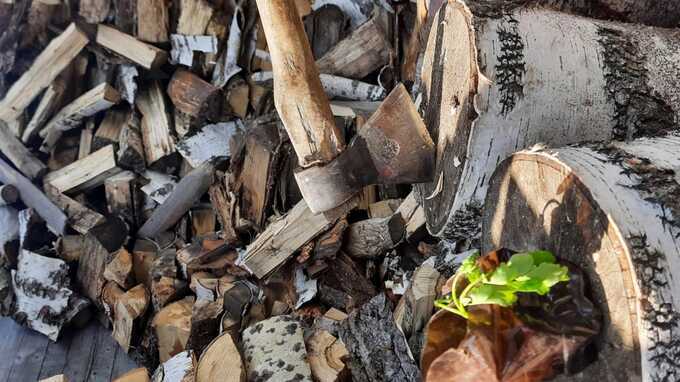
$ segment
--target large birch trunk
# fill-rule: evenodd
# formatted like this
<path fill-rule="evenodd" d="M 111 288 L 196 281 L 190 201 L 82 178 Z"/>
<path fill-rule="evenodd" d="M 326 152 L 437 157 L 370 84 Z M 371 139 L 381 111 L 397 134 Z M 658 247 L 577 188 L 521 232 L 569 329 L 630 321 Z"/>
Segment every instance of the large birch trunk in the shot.
<path fill-rule="evenodd" d="M 680 292 L 680 232 L 680 136 L 634 140 L 629 143 L 593 144 L 549 150 L 522 151 L 502 162 L 491 179 L 483 216 L 482 251 L 503 247 L 517 250 L 546 249 L 563 258 L 579 264 L 589 275 L 592 295 L 605 314 L 603 332 L 598 342 L 599 360 L 577 377 L 580 381 L 675 381 L 680 380 Z"/>
<path fill-rule="evenodd" d="M 428 228 L 433 235 L 454 239 L 479 235 L 479 213 L 491 174 L 498 163 L 514 152 L 541 143 L 556 147 L 579 142 L 621 140 L 647 136 L 659 136 L 678 129 L 680 110 L 680 66 L 674 58 L 680 50 L 680 31 L 594 20 L 548 10 L 517 8 L 498 17 L 478 17 L 473 15 L 462 1 L 446 2 L 434 18 L 423 61 L 420 81 L 415 90 L 422 99 L 422 111 L 437 147 L 437 167 L 433 183 L 419 187 L 427 218 Z"/>

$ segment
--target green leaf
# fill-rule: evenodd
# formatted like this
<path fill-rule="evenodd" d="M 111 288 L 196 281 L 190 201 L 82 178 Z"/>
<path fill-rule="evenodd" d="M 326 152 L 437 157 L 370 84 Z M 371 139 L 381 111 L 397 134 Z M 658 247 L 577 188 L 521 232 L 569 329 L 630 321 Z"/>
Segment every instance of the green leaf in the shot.
<path fill-rule="evenodd" d="M 534 262 L 533 257 L 528 254 L 514 254 L 507 263 L 502 263 L 489 277 L 488 283 L 496 285 L 506 285 L 510 283 L 516 278 L 524 275 L 532 270 Z"/>
<path fill-rule="evenodd" d="M 547 293 L 552 286 L 562 281 L 568 281 L 568 268 L 557 264 L 542 263 L 526 275 L 528 279 L 524 281 L 518 281 L 514 286 L 519 292 L 534 292 L 543 295 Z"/>
<path fill-rule="evenodd" d="M 551 252 L 542 250 L 536 250 L 538 251 L 529 252 L 528 254 L 532 256 L 534 264 L 535 265 L 537 266 L 543 263 L 555 263 L 556 261 L 555 257 L 554 256 Z"/>
<path fill-rule="evenodd" d="M 480 285 L 472 289 L 464 300 L 464 304 L 467 305 L 494 304 L 506 307 L 515 303 L 517 299 L 514 289 L 504 286 L 485 284 L 480 284 Z"/>
<path fill-rule="evenodd" d="M 469 282 L 473 283 L 483 276 L 481 270 L 477 265 L 477 261 L 479 257 L 479 253 L 477 252 L 464 260 L 461 266 L 457 272 L 462 274 L 466 276 Z"/>

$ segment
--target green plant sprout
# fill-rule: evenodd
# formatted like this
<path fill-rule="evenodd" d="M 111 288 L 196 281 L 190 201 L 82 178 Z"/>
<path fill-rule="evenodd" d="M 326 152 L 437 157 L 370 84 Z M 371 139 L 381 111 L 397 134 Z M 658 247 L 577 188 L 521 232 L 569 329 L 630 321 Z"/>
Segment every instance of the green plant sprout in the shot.
<path fill-rule="evenodd" d="M 465 307 L 483 304 L 494 304 L 506 307 L 512 306 L 517 300 L 517 293 L 536 293 L 543 296 L 557 283 L 569 280 L 567 267 L 555 263 L 555 258 L 553 254 L 547 251 L 534 251 L 532 252 L 514 254 L 507 263 L 502 263 L 494 270 L 485 274 L 477 264 L 479 253 L 474 254 L 465 260 L 455 274 L 452 284 L 452 292 L 450 296 L 435 301 L 435 306 L 468 319 L 469 314 Z M 458 295 L 457 293 L 459 284 L 463 278 L 467 278 L 468 283 Z"/>

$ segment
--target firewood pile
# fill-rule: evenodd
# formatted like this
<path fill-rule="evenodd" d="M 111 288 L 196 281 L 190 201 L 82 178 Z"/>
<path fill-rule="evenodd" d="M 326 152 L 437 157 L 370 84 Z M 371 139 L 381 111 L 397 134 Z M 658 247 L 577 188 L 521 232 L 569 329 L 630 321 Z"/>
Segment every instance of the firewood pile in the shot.
<path fill-rule="evenodd" d="M 598 379 L 613 369 L 619 380 L 678 377 L 677 328 L 668 336 L 658 325 L 662 313 L 672 327 L 680 326 L 673 304 L 680 287 L 668 270 L 678 262 L 679 176 L 680 66 L 675 58 L 680 51 L 679 8 L 611 0 L 584 2 L 473 0 L 468 1 L 298 0 L 0 0 L 0 313 L 58 342 L 64 328 L 98 320 L 141 366 L 116 381 L 413 381 L 432 376 L 453 378 L 443 367 L 428 374 L 430 362 L 452 345 L 427 333 L 435 299 L 452 290 L 450 278 L 468 255 L 503 247 L 518 250 L 546 249 L 580 266 L 594 283 L 593 300 L 607 307 L 599 354 L 614 366 L 592 365 L 584 374 Z M 624 196 L 611 202 L 609 192 Z"/>

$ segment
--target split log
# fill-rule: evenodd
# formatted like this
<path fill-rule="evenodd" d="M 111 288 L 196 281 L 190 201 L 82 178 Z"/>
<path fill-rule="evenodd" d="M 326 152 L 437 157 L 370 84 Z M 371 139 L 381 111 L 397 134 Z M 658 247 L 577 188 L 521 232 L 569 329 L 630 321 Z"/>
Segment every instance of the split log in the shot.
<path fill-rule="evenodd" d="M 212 206 L 201 207 L 192 209 L 189 214 L 191 222 L 192 237 L 201 237 L 217 231 L 216 222 L 216 213 Z"/>
<path fill-rule="evenodd" d="M 81 131 L 80 138 L 78 146 L 78 154 L 77 159 L 82 159 L 88 156 L 92 151 L 92 141 L 94 137 L 94 120 L 90 117 Z"/>
<path fill-rule="evenodd" d="M 152 382 L 190 382 L 195 381 L 195 375 L 196 361 L 193 352 L 189 351 L 182 351 L 161 364 L 154 373 L 152 377 Z"/>
<path fill-rule="evenodd" d="M 18 138 L 11 132 L 6 124 L 0 120 L 0 152 L 4 155 L 25 175 L 31 179 L 39 179 L 47 170 L 46 166 L 28 150 Z"/>
<path fill-rule="evenodd" d="M 126 124 L 130 117 L 131 111 L 126 109 L 109 109 L 106 113 L 102 121 L 96 131 L 93 137 L 92 150 L 98 150 L 110 144 L 117 144 L 119 141 L 119 137 L 123 127 Z"/>
<path fill-rule="evenodd" d="M 320 74 L 319 78 L 325 93 L 329 98 L 354 101 L 379 101 L 385 98 L 387 94 L 386 90 L 380 86 L 343 77 L 327 74 Z M 257 84 L 270 87 L 273 81 L 274 76 L 273 72 L 263 72 L 255 73 L 251 75 L 251 80 Z"/>
<path fill-rule="evenodd" d="M 128 352 L 131 346 L 137 339 L 141 337 L 141 332 L 143 329 L 143 324 L 142 319 L 149 305 L 149 296 L 144 286 L 140 284 L 118 297 L 115 301 L 113 331 L 112 336 L 118 343 L 125 352 Z"/>
<path fill-rule="evenodd" d="M 235 251 L 226 242 L 215 235 L 210 235 L 201 238 L 195 242 L 182 248 L 177 252 L 176 259 L 185 277 L 191 277 L 190 269 L 196 269 L 199 265 L 208 263 L 216 259 L 218 259 L 229 253 Z"/>
<path fill-rule="evenodd" d="M 100 306 L 100 297 L 106 280 L 102 276 L 109 258 L 109 253 L 93 235 L 88 234 L 84 236 L 84 248 L 78 259 L 77 278 L 83 294 L 91 300 L 95 305 Z"/>
<path fill-rule="evenodd" d="M 105 180 L 105 190 L 108 212 L 120 217 L 133 227 L 137 227 L 142 221 L 142 210 L 143 199 L 141 193 L 138 189 L 138 180 L 136 175 L 130 171 L 124 171 Z"/>
<path fill-rule="evenodd" d="M 424 208 L 419 202 L 415 191 L 412 191 L 403 201 L 397 211 L 402 217 L 406 223 L 404 236 L 407 241 L 417 240 L 416 234 L 424 230 L 426 223 L 426 218 Z"/>
<path fill-rule="evenodd" d="M 82 124 L 83 120 L 111 107 L 120 101 L 120 95 L 115 89 L 106 83 L 102 83 L 79 97 L 61 110 L 45 125 L 44 129 L 40 132 L 40 136 L 45 138 L 40 151 L 48 153 L 53 149 L 63 132 L 78 127 Z"/>
<path fill-rule="evenodd" d="M 110 5 L 111 0 L 80 0 L 78 10 L 79 8 L 79 14 L 87 23 L 96 24 L 105 21 L 108 16 L 111 4 Z"/>
<path fill-rule="evenodd" d="M 124 57 L 146 69 L 156 69 L 167 61 L 167 52 L 153 46 L 140 41 L 129 35 L 101 23 L 97 27 L 96 43 Z"/>
<path fill-rule="evenodd" d="M 223 309 L 223 301 L 219 300 L 217 301 L 197 300 L 192 309 L 191 324 L 191 331 L 187 343 L 187 348 L 191 350 L 197 355 L 201 355 L 205 349 L 210 343 L 220 332 L 220 326 Z"/>
<path fill-rule="evenodd" d="M 22 201 L 27 206 L 39 212 L 40 216 L 45 220 L 50 230 L 56 234 L 64 234 L 68 219 L 65 214 L 48 199 L 34 184 L 5 162 L 0 157 L 0 182 L 7 184 L 13 184 L 19 190 Z"/>
<path fill-rule="evenodd" d="M 139 40 L 152 43 L 164 43 L 168 41 L 170 16 L 169 5 L 166 0 L 137 0 L 137 31 L 136 35 Z"/>
<path fill-rule="evenodd" d="M 150 382 L 150 378 L 147 369 L 143 367 L 133 369 L 115 378 L 112 382 Z"/>
<path fill-rule="evenodd" d="M 503 12 L 509 12 L 516 7 L 525 6 L 539 6 L 553 9 L 557 11 L 568 12 L 581 15 L 609 20 L 615 20 L 664 27 L 677 27 L 680 23 L 680 11 L 670 3 L 658 2 L 646 0 L 642 1 L 629 2 L 618 0 L 597 0 L 587 3 L 576 0 L 559 1 L 549 0 L 515 0 L 510 2 L 501 0 L 472 0 L 467 2 L 474 14 L 499 14 Z"/>
<path fill-rule="evenodd" d="M 210 3 L 205 0 L 180 0 L 179 8 L 179 17 L 176 31 L 178 34 L 191 35 L 203 35 L 209 22 L 212 17 L 214 10 Z"/>
<path fill-rule="evenodd" d="M 229 333 L 223 333 L 209 343 L 200 357 L 196 371 L 196 382 L 210 382 L 214 381 L 231 382 L 246 382 L 246 376 L 245 368 L 242 361 L 241 355 L 234 341 Z"/>
<path fill-rule="evenodd" d="M 187 70 L 179 69 L 173 75 L 168 86 L 167 92 L 175 107 L 180 111 L 188 115 L 195 117 L 199 117 L 204 115 L 213 107 L 219 95 L 219 89 Z"/>
<path fill-rule="evenodd" d="M 138 231 L 138 236 L 149 238 L 154 237 L 175 224 L 208 189 L 213 182 L 214 165 L 210 162 L 206 163 L 195 169 L 190 172 L 177 184 L 168 198 L 162 205 L 155 209 L 152 215 Z"/>
<path fill-rule="evenodd" d="M 44 176 L 44 182 L 55 188 L 59 193 L 76 193 L 103 185 L 106 179 L 122 171 L 117 165 L 113 145 L 109 145 L 57 171 L 53 171 Z"/>
<path fill-rule="evenodd" d="M 77 201 L 57 191 L 55 188 L 48 184 L 44 186 L 47 197 L 67 215 L 69 225 L 76 231 L 81 234 L 85 234 L 89 232 L 95 227 L 106 222 L 106 218 L 102 215 Z"/>
<path fill-rule="evenodd" d="M 321 382 L 336 382 L 348 378 L 346 366 L 342 359 L 349 355 L 349 354 L 342 341 L 335 337 L 327 331 L 323 330 L 315 330 L 306 341 L 309 362 L 314 380 Z"/>
<path fill-rule="evenodd" d="M 373 298 L 377 293 L 375 287 L 364 275 L 360 268 L 345 254 L 341 252 L 335 259 L 327 261 L 329 270 L 323 273 L 319 278 L 319 289 L 318 296 L 321 301 L 328 305 L 348 312 L 363 305 L 367 301 Z"/>
<path fill-rule="evenodd" d="M 171 63 L 192 67 L 194 59 L 194 52 L 201 52 L 211 54 L 217 53 L 218 49 L 218 41 L 216 37 L 208 35 L 204 36 L 191 36 L 176 34 L 172 34 L 170 38 L 172 49 L 171 48 L 170 59 Z"/>
<path fill-rule="evenodd" d="M 159 311 L 169 304 L 186 296 L 188 291 L 187 282 L 183 280 L 172 277 L 161 276 L 160 278 L 154 279 L 151 283 L 151 299 L 155 311 Z"/>
<path fill-rule="evenodd" d="M 119 165 L 124 168 L 133 170 L 139 173 L 143 173 L 146 168 L 145 154 L 141 129 L 140 124 L 140 120 L 137 114 L 133 112 L 129 114 L 126 122 L 123 126 L 117 139 L 119 143 L 119 148 L 117 152 L 118 160 Z"/>
<path fill-rule="evenodd" d="M 229 82 L 225 90 L 225 100 L 234 115 L 242 119 L 246 118 L 249 110 L 250 96 L 250 87 L 244 79 L 240 78 L 237 78 Z"/>
<path fill-rule="evenodd" d="M 117 0 L 113 2 L 114 12 L 114 21 L 117 28 L 124 33 L 133 34 L 136 28 L 136 12 L 137 0 Z"/>
<path fill-rule="evenodd" d="M 680 286 L 672 274 L 679 267 L 680 229 L 676 220 L 680 213 L 680 183 L 678 179 L 680 138 L 671 136 L 666 138 L 639 139 L 628 143 L 594 144 L 550 150 L 522 151 L 502 162 L 491 179 L 483 215 L 484 233 L 482 240 L 482 251 L 504 247 L 519 251 L 539 249 L 549 250 L 560 258 L 577 264 L 589 277 L 594 301 L 604 313 L 604 325 L 597 343 L 599 361 L 584 370 L 583 380 L 603 380 L 610 379 L 651 381 L 677 378 L 680 372 L 676 363 L 680 356 L 674 345 L 677 340 L 678 291 Z"/>
<path fill-rule="evenodd" d="M 314 58 L 318 60 L 320 58 L 339 43 L 346 36 L 347 22 L 347 18 L 340 8 L 332 4 L 328 4 L 315 10 L 309 15 L 303 19 L 305 31 L 311 46 Z M 361 49 L 361 47 L 356 48 Z"/>
<path fill-rule="evenodd" d="M 66 80 L 62 77 L 57 77 L 47 88 L 44 93 L 22 135 L 21 139 L 24 144 L 28 144 L 31 139 L 39 132 L 52 114 L 61 105 L 66 88 Z"/>
<path fill-rule="evenodd" d="M 5 206 L 13 204 L 19 200 L 19 192 L 16 187 L 10 184 L 5 185 L 0 185 L 0 206 Z"/>
<path fill-rule="evenodd" d="M 346 237 L 344 245 L 344 250 L 351 256 L 359 258 L 375 258 L 385 253 L 396 246 L 402 239 L 404 235 L 404 222 L 400 214 L 395 214 L 386 218 L 377 218 L 369 219 L 350 224 Z"/>
<path fill-rule="evenodd" d="M 390 42 L 388 41 L 380 24 L 376 19 L 371 19 L 356 29 L 348 36 L 342 40 L 316 62 L 319 72 L 355 79 L 360 79 L 388 64 L 390 57 L 394 55 Z"/>
<path fill-rule="evenodd" d="M 39 255 L 23 249 L 18 260 L 17 270 L 12 272 L 13 286 L 16 302 L 14 317 L 19 323 L 25 323 L 28 327 L 45 335 L 53 341 L 57 340 L 62 328 L 66 323 L 66 315 L 69 305 L 69 299 L 73 294 L 70 284 L 69 270 L 68 266 L 63 260 L 51 258 Z"/>
<path fill-rule="evenodd" d="M 297 250 L 309 241 L 330 227 L 336 220 L 321 214 L 314 215 L 303 199 L 285 215 L 270 224 L 247 248 L 245 254 L 238 265 L 244 267 L 257 277 L 262 278 L 281 265 Z"/>
<path fill-rule="evenodd" d="M 318 0 L 313 3 L 312 8 L 316 10 L 326 5 L 334 5 L 340 8 L 345 16 L 349 19 L 350 29 L 352 30 L 356 28 L 367 21 L 371 15 L 374 9 L 372 1 L 368 0 L 357 0 L 353 1 L 337 0 Z"/>
<path fill-rule="evenodd" d="M 415 359 L 420 359 L 420 355 L 424 340 L 424 336 L 423 332 L 434 310 L 434 301 L 438 294 L 437 288 L 440 277 L 439 272 L 435 269 L 433 265 L 427 261 L 419 267 L 414 272 L 408 288 L 396 307 L 394 311 L 394 318 L 397 325 L 407 339 L 408 344 Z"/>
<path fill-rule="evenodd" d="M 177 266 L 175 261 L 176 257 L 176 251 L 172 248 L 167 248 L 156 255 L 151 267 L 151 276 L 153 280 L 157 280 L 163 277 L 176 278 L 178 277 Z"/>
<path fill-rule="evenodd" d="M 578 142 L 620 140 L 648 136 L 659 136 L 678 129 L 680 114 L 680 67 L 662 58 L 671 56 L 680 45 L 680 36 L 668 30 L 587 19 L 544 9 L 515 9 L 506 14 L 473 16 L 462 2 L 444 4 L 434 19 L 423 61 L 421 84 L 423 108 L 427 126 L 437 145 L 437 160 L 434 182 L 418 187 L 424 205 L 428 229 L 434 235 L 454 240 L 479 235 L 479 211 L 487 190 L 488 181 L 496 165 L 515 151 L 540 143 L 556 147 Z M 557 44 L 553 36 L 573 36 L 572 44 Z"/>
<path fill-rule="evenodd" d="M 111 255 L 111 259 L 105 267 L 103 276 L 106 280 L 115 282 L 117 284 L 124 290 L 128 290 L 134 285 L 135 281 L 133 270 L 133 266 L 132 255 L 124 248 L 122 248 L 115 253 Z"/>
<path fill-rule="evenodd" d="M 314 250 L 313 257 L 315 260 L 324 259 L 335 258 L 343 243 L 344 233 L 349 225 L 346 218 L 341 218 L 330 230 L 319 237 L 314 244 Z"/>
<path fill-rule="evenodd" d="M 152 325 L 158 339 L 158 344 L 159 358 L 161 362 L 165 362 L 186 349 L 186 345 L 191 331 L 191 314 L 194 301 L 194 297 L 187 297 L 182 300 L 171 304 L 165 307 L 157 313 L 153 320 Z"/>
<path fill-rule="evenodd" d="M 379 218 L 387 218 L 392 216 L 396 211 L 399 207 L 402 201 L 401 199 L 386 199 L 373 203 L 369 204 L 368 209 L 368 214 L 370 219 Z"/>
<path fill-rule="evenodd" d="M 85 235 L 64 235 L 59 238 L 55 246 L 58 256 L 68 262 L 78 261 L 79 259 L 87 248 L 87 240 Z"/>
<path fill-rule="evenodd" d="M 172 133 L 172 125 L 167 110 L 164 93 L 158 81 L 154 81 L 144 90 L 137 97 L 136 104 L 143 116 L 141 128 L 146 161 L 149 166 L 153 165 L 154 163 L 171 155 L 175 152 L 175 142 Z"/>
<path fill-rule="evenodd" d="M 147 288 L 151 288 L 152 280 L 152 268 L 154 262 L 158 256 L 158 250 L 155 244 L 150 241 L 141 239 L 136 241 L 132 252 L 133 260 L 133 268 L 135 275 L 135 279 L 139 282 L 144 284 Z"/>
<path fill-rule="evenodd" d="M 182 156 L 193 168 L 197 168 L 206 162 L 219 157 L 229 157 L 231 154 L 229 143 L 232 137 L 235 134 L 243 130 L 243 125 L 239 120 L 231 122 L 225 122 L 203 126 L 196 134 L 184 138 L 177 143 L 177 150 Z"/>
<path fill-rule="evenodd" d="M 234 243 L 238 242 L 238 235 L 235 229 L 235 218 L 236 196 L 231 190 L 229 183 L 229 177 L 218 171 L 215 177 L 215 182 L 210 186 L 209 190 L 210 200 L 213 207 L 217 212 L 224 238 L 230 243 Z"/>
<path fill-rule="evenodd" d="M 125 291 L 118 286 L 115 282 L 107 282 L 104 286 L 102 290 L 101 298 L 101 304 L 106 315 L 111 323 L 113 323 L 115 318 L 114 315 L 115 310 L 118 299 L 125 294 Z"/>
<path fill-rule="evenodd" d="M 11 87 L 0 104 L 0 118 L 6 122 L 15 120 L 40 93 L 44 89 L 50 85 L 55 79 L 79 53 L 88 42 L 88 38 L 74 23 L 67 27 L 65 31 L 51 42 L 35 60 L 29 69 Z"/>
<path fill-rule="evenodd" d="M 232 77 L 241 71 L 241 69 L 237 64 L 241 51 L 242 40 L 241 29 L 239 25 L 239 18 L 240 12 L 237 11 L 233 14 L 231 22 L 229 26 L 229 34 L 227 42 L 227 46 L 219 57 L 213 71 L 211 82 L 213 85 L 219 88 L 223 88 L 229 81 Z"/>
<path fill-rule="evenodd" d="M 60 375 L 56 375 L 52 377 L 41 380 L 40 382 L 68 382 L 68 379 L 65 375 L 61 374 Z"/>
<path fill-rule="evenodd" d="M 301 324 L 291 316 L 276 316 L 254 324 L 243 331 L 243 348 L 246 361 L 248 380 L 270 379 L 283 381 L 288 380 L 312 380 L 310 367 L 308 362 Z M 285 341 L 281 340 L 283 336 L 287 337 Z"/>
<path fill-rule="evenodd" d="M 342 340 L 351 356 L 348 362 L 353 381 L 361 382 L 370 381 L 415 381 L 421 379 L 420 371 L 409 350 L 406 340 L 394 321 L 389 303 L 384 294 L 380 293 L 356 311 L 352 312 L 349 316 L 340 326 L 339 333 Z"/>

